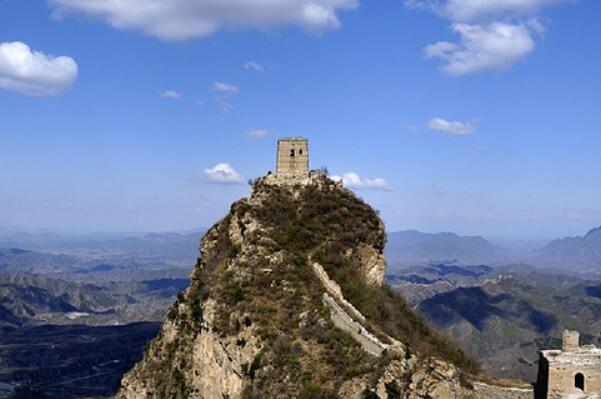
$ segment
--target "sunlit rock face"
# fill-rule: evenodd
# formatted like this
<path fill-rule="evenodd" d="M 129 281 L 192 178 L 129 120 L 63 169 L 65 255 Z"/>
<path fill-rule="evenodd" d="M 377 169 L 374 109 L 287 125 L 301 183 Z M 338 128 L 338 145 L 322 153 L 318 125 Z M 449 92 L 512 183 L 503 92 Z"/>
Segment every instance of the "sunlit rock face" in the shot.
<path fill-rule="evenodd" d="M 382 284 L 385 267 L 383 251 L 386 238 L 384 224 L 373 210 L 351 192 L 321 173 L 313 172 L 299 179 L 284 179 L 272 174 L 254 181 L 252 195 L 233 204 L 228 215 L 208 231 L 201 241 L 199 261 L 191 276 L 191 285 L 172 306 L 159 334 L 150 345 L 142 361 L 124 377 L 118 398 L 307 398 L 468 398 L 491 397 L 479 393 L 484 385 L 475 385 L 469 373 L 478 372 L 478 366 L 445 338 L 434 331 L 404 303 L 404 299 Z M 485 386 L 488 391 L 502 392 L 493 386 Z"/>

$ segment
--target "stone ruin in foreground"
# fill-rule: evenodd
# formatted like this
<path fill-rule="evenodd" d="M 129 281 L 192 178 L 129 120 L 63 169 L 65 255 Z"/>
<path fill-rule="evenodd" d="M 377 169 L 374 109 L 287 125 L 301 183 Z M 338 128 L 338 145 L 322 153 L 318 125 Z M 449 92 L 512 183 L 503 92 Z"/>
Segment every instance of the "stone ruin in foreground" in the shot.
<path fill-rule="evenodd" d="M 580 345 L 579 332 L 566 330 L 563 334 L 563 344 L 561 350 L 544 350 L 540 352 L 538 381 L 536 385 L 537 389 L 537 398 L 561 399 L 578 399 L 582 398 L 601 399 L 601 349 L 591 345 Z"/>

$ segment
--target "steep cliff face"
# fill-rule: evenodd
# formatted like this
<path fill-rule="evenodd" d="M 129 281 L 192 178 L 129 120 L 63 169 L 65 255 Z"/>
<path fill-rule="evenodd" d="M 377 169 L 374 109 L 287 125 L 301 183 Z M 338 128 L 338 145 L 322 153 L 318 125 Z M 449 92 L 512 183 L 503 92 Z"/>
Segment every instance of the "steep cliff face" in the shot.
<path fill-rule="evenodd" d="M 157 338 L 150 345 L 143 360 L 124 377 L 118 398 L 338 398 L 462 398 L 479 397 L 477 389 L 463 370 L 475 373 L 477 365 L 443 337 L 436 333 L 406 305 L 402 298 L 381 284 L 385 266 L 383 255 L 385 240 L 384 225 L 375 212 L 352 193 L 322 175 L 315 174 L 301 184 L 282 184 L 270 176 L 255 181 L 251 197 L 234 203 L 229 214 L 209 230 L 201 242 L 201 257 L 191 277 L 191 285 L 172 307 Z"/>

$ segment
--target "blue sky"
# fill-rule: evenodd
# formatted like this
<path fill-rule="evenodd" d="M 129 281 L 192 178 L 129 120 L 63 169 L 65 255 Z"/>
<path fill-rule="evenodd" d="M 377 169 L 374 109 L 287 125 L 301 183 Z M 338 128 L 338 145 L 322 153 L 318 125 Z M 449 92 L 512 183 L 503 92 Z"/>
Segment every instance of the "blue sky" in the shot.
<path fill-rule="evenodd" d="M 413 228 L 429 232 L 445 231 L 503 237 L 538 238 L 580 234 L 601 223 L 601 129 L 599 121 L 601 98 L 601 27 L 593 16 L 601 15 L 601 3 L 593 0 L 442 0 L 438 1 L 282 0 L 277 7 L 270 2 L 232 0 L 229 7 L 211 6 L 208 0 L 160 0 L 158 12 L 133 1 L 105 2 L 98 0 L 0 1 L 0 225 L 68 231 L 173 230 L 211 225 L 225 213 L 233 200 L 248 194 L 247 180 L 274 168 L 276 138 L 300 134 L 310 139 L 311 167 L 327 166 L 332 174 L 347 175 L 347 184 L 380 211 L 390 230 Z"/>

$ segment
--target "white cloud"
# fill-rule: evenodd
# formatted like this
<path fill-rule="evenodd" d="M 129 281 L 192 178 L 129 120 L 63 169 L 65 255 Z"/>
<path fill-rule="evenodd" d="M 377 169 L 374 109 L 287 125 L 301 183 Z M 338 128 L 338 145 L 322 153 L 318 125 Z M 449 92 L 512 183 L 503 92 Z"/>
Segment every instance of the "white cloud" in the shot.
<path fill-rule="evenodd" d="M 204 174 L 207 180 L 213 183 L 224 184 L 240 184 L 244 183 L 244 179 L 230 164 L 226 163 L 219 163 L 213 167 L 204 170 Z"/>
<path fill-rule="evenodd" d="M 222 98 L 217 98 L 216 101 L 218 107 L 225 113 L 229 113 L 233 109 L 233 105 L 229 102 L 226 100 Z"/>
<path fill-rule="evenodd" d="M 405 0 L 405 4 L 408 8 L 428 11 L 432 12 L 456 22 L 479 22 L 511 17 L 515 18 L 526 17 L 534 15 L 541 10 L 544 6 L 562 3 L 574 2 L 577 0 Z"/>
<path fill-rule="evenodd" d="M 112 26 L 121 29 L 135 29 L 164 40 L 182 40 L 208 36 L 221 29 L 270 29 L 289 26 L 297 26 L 311 32 L 321 32 L 325 30 L 338 28 L 340 23 L 337 15 L 338 11 L 354 9 L 358 6 L 358 0 L 223 0 L 155 0 L 151 1 L 131 0 L 48 0 L 54 7 L 54 15 L 60 17 L 70 13 L 77 13 L 102 19 Z"/>
<path fill-rule="evenodd" d="M 247 131 L 247 136 L 254 138 L 263 138 L 271 134 L 270 133 L 270 132 L 266 130 L 252 130 L 248 132 Z"/>
<path fill-rule="evenodd" d="M 343 173 L 342 176 L 335 175 L 330 178 L 336 181 L 342 181 L 343 185 L 349 188 L 365 189 L 384 190 L 390 190 L 391 186 L 387 183 L 385 179 L 381 178 L 367 179 L 360 176 L 354 172 Z"/>
<path fill-rule="evenodd" d="M 218 82 L 214 82 L 213 85 L 213 89 L 216 91 L 222 92 L 223 93 L 234 94 L 238 93 L 239 89 L 239 87 L 235 85 L 228 83 Z"/>
<path fill-rule="evenodd" d="M 529 15 L 538 12 L 543 6 L 566 2 L 572 0 L 470 0 L 448 0 L 446 4 L 442 7 L 442 12 L 452 20 L 465 22 L 476 21 L 480 21 L 484 19 L 508 16 L 520 16 Z"/>
<path fill-rule="evenodd" d="M 429 45 L 424 48 L 424 53 L 426 58 L 439 57 L 445 56 L 447 54 L 456 50 L 458 46 L 453 43 L 442 41 Z"/>
<path fill-rule="evenodd" d="M 171 99 L 176 99 L 181 97 L 181 94 L 178 92 L 174 90 L 166 90 L 160 94 L 161 97 Z"/>
<path fill-rule="evenodd" d="M 470 134 L 475 132 L 475 126 L 470 122 L 450 121 L 440 118 L 432 118 L 428 123 L 428 128 L 439 131 L 445 133 L 455 135 L 463 135 Z"/>
<path fill-rule="evenodd" d="M 213 90 L 221 93 L 221 96 L 216 99 L 217 106 L 225 113 L 229 113 L 233 109 L 233 105 L 228 101 L 228 97 L 231 97 L 239 92 L 239 87 L 235 85 L 229 83 L 217 82 L 213 82 Z"/>
<path fill-rule="evenodd" d="M 597 221 L 601 215 L 601 209 L 592 209 L 574 209 L 570 210 L 567 216 L 569 219 L 580 220 L 589 220 L 587 221 L 593 220 Z"/>
<path fill-rule="evenodd" d="M 445 73 L 451 75 L 462 75 L 476 72 L 487 69 L 501 70 L 506 69 L 520 61 L 534 49 L 535 43 L 530 28 L 523 24 L 514 24 L 497 22 L 486 25 L 472 25 L 460 23 L 453 24 L 452 29 L 461 36 L 460 44 L 445 42 L 440 42 L 427 46 L 424 50 L 426 58 L 438 57 L 445 61 L 445 65 L 440 69 Z"/>
<path fill-rule="evenodd" d="M 249 61 L 244 64 L 244 68 L 250 70 L 252 70 L 258 72 L 262 72 L 264 71 L 264 67 L 261 65 L 253 61 Z"/>
<path fill-rule="evenodd" d="M 0 88 L 14 91 L 33 96 L 49 96 L 56 95 L 67 90 L 73 86 L 78 74 L 78 65 L 71 57 L 63 56 L 50 56 L 38 51 L 34 51 L 26 44 L 18 41 L 0 43 Z"/>
<path fill-rule="evenodd" d="M 543 6 L 577 1 L 574 0 L 405 0 L 406 7 L 433 12 L 451 21 L 451 29 L 461 37 L 458 42 L 441 41 L 424 47 L 425 58 L 441 58 L 445 63 L 440 70 L 449 75 L 463 75 L 486 70 L 502 70 L 522 61 L 536 47 L 536 35 L 544 33 L 545 27 L 536 16 Z"/>

